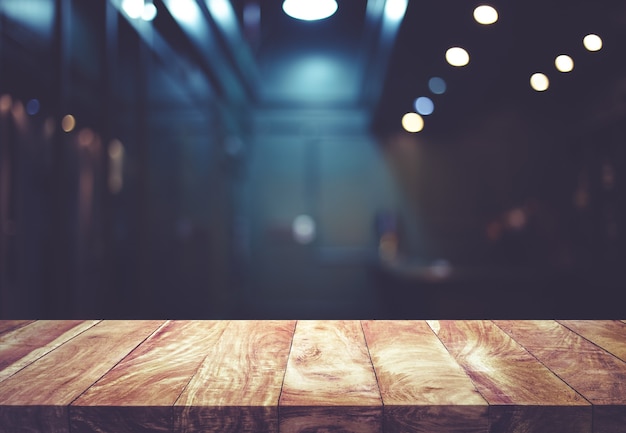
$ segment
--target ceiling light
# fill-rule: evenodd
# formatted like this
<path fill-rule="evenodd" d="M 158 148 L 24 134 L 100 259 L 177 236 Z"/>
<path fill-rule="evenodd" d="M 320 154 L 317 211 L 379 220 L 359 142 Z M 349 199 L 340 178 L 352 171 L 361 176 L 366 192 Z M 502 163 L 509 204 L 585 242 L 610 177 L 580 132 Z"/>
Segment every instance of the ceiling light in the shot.
<path fill-rule="evenodd" d="M 385 16 L 389 19 L 393 21 L 397 21 L 401 20 L 404 16 L 408 5 L 408 0 L 386 0 L 384 10 Z"/>
<path fill-rule="evenodd" d="M 586 49 L 590 51 L 599 51 L 602 47 L 602 39 L 597 35 L 593 34 L 589 34 L 583 38 L 583 43 Z"/>
<path fill-rule="evenodd" d="M 132 19 L 137 19 L 141 17 L 144 11 L 144 0 L 123 0 L 121 6 L 125 13 Z"/>
<path fill-rule="evenodd" d="M 335 13 L 338 7 L 336 0 L 285 0 L 282 7 L 286 14 L 293 18 L 309 21 L 325 19 L 329 17 Z"/>
<path fill-rule="evenodd" d="M 448 49 L 445 56 L 447 61 L 450 65 L 459 67 L 467 65 L 469 62 L 469 56 L 468 52 L 464 49 L 459 47 L 453 47 Z"/>
<path fill-rule="evenodd" d="M 498 19 L 498 13 L 496 9 L 491 6 L 486 5 L 482 5 L 475 8 L 473 14 L 475 20 L 479 23 L 485 25 L 489 25 L 495 23 Z"/>
<path fill-rule="evenodd" d="M 405 114 L 402 118 L 402 125 L 404 129 L 408 132 L 418 132 L 422 130 L 424 126 L 424 120 L 418 113 L 410 112 Z"/>
<path fill-rule="evenodd" d="M 536 73 L 531 76 L 530 80 L 530 84 L 533 89 L 540 92 L 547 90 L 549 86 L 549 79 L 545 74 L 541 73 Z"/>
<path fill-rule="evenodd" d="M 144 21 L 150 21 L 154 20 L 157 14 L 157 9 L 152 0 L 150 0 L 145 2 L 143 10 L 141 17 Z"/>
<path fill-rule="evenodd" d="M 558 71 L 563 72 L 570 72 L 574 69 L 574 64 L 573 60 L 570 56 L 566 55 L 560 55 L 556 57 L 555 62 L 555 66 Z"/>

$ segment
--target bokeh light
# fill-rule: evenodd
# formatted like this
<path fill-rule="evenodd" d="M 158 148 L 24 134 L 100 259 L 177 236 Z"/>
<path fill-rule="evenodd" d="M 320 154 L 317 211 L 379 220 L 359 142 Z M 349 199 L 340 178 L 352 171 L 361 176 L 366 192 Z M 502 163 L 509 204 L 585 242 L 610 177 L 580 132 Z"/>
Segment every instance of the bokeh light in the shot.
<path fill-rule="evenodd" d="M 570 72 L 574 69 L 574 64 L 573 60 L 570 56 L 566 55 L 560 55 L 556 57 L 555 62 L 555 66 L 558 71 L 563 72 Z"/>
<path fill-rule="evenodd" d="M 469 63 L 470 59 L 469 53 L 464 49 L 460 47 L 450 47 L 446 52 L 445 57 L 447 62 L 451 65 L 457 67 L 461 67 L 466 65 Z"/>
<path fill-rule="evenodd" d="M 419 114 L 414 112 L 410 112 L 405 114 L 402 118 L 402 125 L 404 129 L 408 132 L 418 132 L 422 130 L 424 126 L 424 120 Z"/>
<path fill-rule="evenodd" d="M 533 89 L 539 92 L 546 91 L 549 87 L 549 79 L 545 74 L 541 73 L 534 73 L 530 79 L 530 84 Z"/>
<path fill-rule="evenodd" d="M 26 108 L 26 112 L 30 115 L 33 116 L 37 114 L 39 112 L 40 108 L 40 102 L 36 99 L 32 99 L 27 102 Z"/>
<path fill-rule="evenodd" d="M 602 40 L 598 35 L 594 34 L 587 34 L 583 39 L 583 44 L 586 49 L 593 52 L 598 51 L 602 48 L 603 44 Z"/>
<path fill-rule="evenodd" d="M 90 145 L 94 140 L 95 136 L 94 132 L 90 129 L 88 128 L 85 128 L 81 129 L 78 135 L 78 142 L 80 146 L 86 147 Z"/>
<path fill-rule="evenodd" d="M 11 108 L 12 104 L 12 99 L 10 95 L 6 94 L 0 96 L 0 113 L 5 114 L 9 112 Z"/>
<path fill-rule="evenodd" d="M 446 81 L 439 77 L 433 77 L 429 79 L 428 86 L 430 90 L 433 94 L 442 94 L 446 92 L 447 88 Z"/>
<path fill-rule="evenodd" d="M 417 112 L 421 115 L 429 115 L 433 113 L 434 109 L 434 103 L 430 98 L 422 96 L 423 97 L 418 97 L 415 101 L 414 105 Z"/>
<path fill-rule="evenodd" d="M 61 125 L 64 132 L 70 132 L 75 129 L 76 123 L 74 116 L 70 114 L 69 114 L 65 116 L 64 116 L 61 122 Z"/>
<path fill-rule="evenodd" d="M 489 25 L 495 23 L 498 19 L 498 13 L 496 9 L 491 6 L 487 5 L 480 5 L 474 9 L 473 15 L 475 20 L 479 23 L 485 25 Z"/>
<path fill-rule="evenodd" d="M 316 228 L 314 220 L 308 215 L 298 215 L 294 220 L 292 224 L 292 230 L 293 236 L 296 241 L 301 244 L 307 244 L 311 242 L 315 239 L 316 232 Z"/>
<path fill-rule="evenodd" d="M 114 139 L 109 143 L 108 150 L 108 154 L 110 159 L 109 166 L 108 186 L 111 193 L 116 194 L 120 192 L 123 186 L 123 172 L 124 150 L 123 144 L 118 139 Z"/>

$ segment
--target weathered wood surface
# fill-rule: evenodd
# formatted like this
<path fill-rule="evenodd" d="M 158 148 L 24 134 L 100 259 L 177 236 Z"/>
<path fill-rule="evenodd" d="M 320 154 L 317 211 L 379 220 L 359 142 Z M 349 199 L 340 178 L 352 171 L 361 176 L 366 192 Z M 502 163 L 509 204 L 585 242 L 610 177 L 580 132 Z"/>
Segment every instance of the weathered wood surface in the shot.
<path fill-rule="evenodd" d="M 144 430 L 170 432 L 173 424 L 173 416 L 172 407 L 196 372 L 205 357 L 216 345 L 228 323 L 216 321 L 169 321 L 160 328 L 73 402 L 70 409 L 72 433 L 87 433 L 105 431 L 121 433 L 130 433 Z"/>
<path fill-rule="evenodd" d="M 291 350 L 286 369 L 280 401 L 280 432 L 291 433 L 310 431 L 380 432 L 382 420 L 382 402 L 360 321 L 322 321 L 308 320 L 298 322 L 294 333 Z"/>
<path fill-rule="evenodd" d="M 144 340 L 159 326 L 160 322 L 104 321 L 90 328 L 3 381 L 0 387 L 0 432 L 43 432 L 47 431 L 69 433 L 68 416 L 68 406 L 74 400 Z"/>
<path fill-rule="evenodd" d="M 469 321 L 429 321 L 431 327 L 452 355 L 467 372 L 482 395 L 492 407 L 490 414 L 492 425 L 503 431 L 539 431 L 548 425 L 559 426 L 553 432 L 574 432 L 587 433 L 591 431 L 592 414 L 590 405 L 574 390 L 543 365 L 514 340 L 490 321 L 473 320 Z"/>
<path fill-rule="evenodd" d="M 626 422 L 626 363 L 623 359 L 626 340 L 624 321 L 524 320 L 373 321 L 0 321 L 0 414 L 0 433 L 47 432 L 75 433 L 176 432 L 265 432 L 480 433 L 623 433 Z"/>
<path fill-rule="evenodd" d="M 4 380 L 66 342 L 95 325 L 99 321 L 71 321 L 43 321 L 33 322 L 22 327 L 18 327 L 0 336 L 0 383 Z"/>
<path fill-rule="evenodd" d="M 278 432 L 278 403 L 296 321 L 232 321 L 226 328 L 220 340 L 214 347 L 175 404 L 175 431 L 189 433 L 213 431 L 225 433 L 235 433 Z"/>
<path fill-rule="evenodd" d="M 384 415 L 384 431 L 410 431 L 487 432 L 489 423 L 488 416 L 488 404 L 475 387 L 470 378 L 449 353 L 425 322 L 409 321 L 363 321 L 363 329 L 385 408 Z"/>

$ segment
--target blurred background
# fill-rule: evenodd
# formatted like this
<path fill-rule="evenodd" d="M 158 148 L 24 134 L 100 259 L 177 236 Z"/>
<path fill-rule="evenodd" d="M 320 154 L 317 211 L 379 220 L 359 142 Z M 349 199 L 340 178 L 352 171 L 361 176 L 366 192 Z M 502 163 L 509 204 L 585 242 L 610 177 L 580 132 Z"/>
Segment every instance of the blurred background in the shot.
<path fill-rule="evenodd" d="M 107 0 L 0 0 L 0 318 L 364 319 L 369 318 L 624 318 L 620 301 L 626 282 L 626 3 L 619 0 L 490 1 L 344 0 Z M 307 9 L 328 3 L 330 16 L 314 21 L 327 12 Z"/>

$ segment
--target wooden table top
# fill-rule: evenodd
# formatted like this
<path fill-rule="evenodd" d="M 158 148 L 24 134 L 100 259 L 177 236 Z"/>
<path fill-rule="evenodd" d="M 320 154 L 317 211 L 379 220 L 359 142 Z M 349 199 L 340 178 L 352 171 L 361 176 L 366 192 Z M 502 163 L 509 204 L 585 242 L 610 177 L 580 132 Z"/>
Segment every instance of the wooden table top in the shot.
<path fill-rule="evenodd" d="M 524 320 L 467 320 L 425 321 L 341 320 L 186 321 L 132 320 L 42 321 L 0 320 L 0 432 L 122 433 L 129 432 L 240 432 L 477 433 L 622 433 L 626 431 L 626 321 Z"/>

